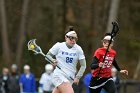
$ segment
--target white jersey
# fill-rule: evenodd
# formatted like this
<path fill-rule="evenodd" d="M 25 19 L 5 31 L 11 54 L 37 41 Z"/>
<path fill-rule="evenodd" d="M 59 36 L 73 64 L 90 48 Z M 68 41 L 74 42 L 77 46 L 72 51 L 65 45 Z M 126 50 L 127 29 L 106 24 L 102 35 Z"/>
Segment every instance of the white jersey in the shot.
<path fill-rule="evenodd" d="M 52 72 L 50 75 L 46 73 L 43 73 L 40 79 L 39 83 L 42 84 L 43 84 L 43 90 L 46 91 L 52 91 L 54 88 L 54 86 L 51 79 L 52 79 Z"/>
<path fill-rule="evenodd" d="M 85 57 L 82 49 L 79 45 L 75 44 L 72 48 L 68 48 L 66 45 L 66 42 L 59 43 L 59 42 L 55 44 L 49 51 L 50 52 L 54 55 L 56 56 L 56 60 L 58 61 L 57 65 L 61 67 L 60 68 L 64 71 L 69 75 L 73 77 L 74 77 L 77 70 L 76 67 L 78 60 L 85 59 Z M 61 72 L 57 67 L 54 71 L 54 73 L 60 73 L 58 72 L 62 73 Z"/>

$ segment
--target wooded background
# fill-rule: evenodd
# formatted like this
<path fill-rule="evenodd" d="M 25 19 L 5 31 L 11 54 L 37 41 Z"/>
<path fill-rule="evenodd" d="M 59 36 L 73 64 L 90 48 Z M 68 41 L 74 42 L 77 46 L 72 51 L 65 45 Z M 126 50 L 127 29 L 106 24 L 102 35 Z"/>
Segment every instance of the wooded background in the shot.
<path fill-rule="evenodd" d="M 123 79 L 131 79 L 140 80 L 140 50 L 140 0 L 0 0 L 0 37 L 1 35 L 0 42 L 0 68 L 5 67 L 10 67 L 14 62 L 18 65 L 21 72 L 24 64 L 29 64 L 33 73 L 39 78 L 44 69 L 44 65 L 48 62 L 43 57 L 39 55 L 34 55 L 32 51 L 28 51 L 27 46 L 27 42 L 31 39 L 37 38 L 37 43 L 42 49 L 44 53 L 47 53 L 50 48 L 57 42 L 61 42 L 64 41 L 64 35 L 66 28 L 70 25 L 74 26 L 78 35 L 79 39 L 77 43 L 83 48 L 86 58 L 87 62 L 87 66 L 86 73 L 90 71 L 90 67 L 89 66 L 91 62 L 93 52 L 99 47 L 101 47 L 101 40 L 104 34 L 112 29 L 111 22 L 113 21 L 117 21 L 120 27 L 120 30 L 118 34 L 115 39 L 114 48 L 117 52 L 117 58 L 119 66 L 124 69 L 128 69 L 129 73 L 128 77 L 121 75 Z"/>

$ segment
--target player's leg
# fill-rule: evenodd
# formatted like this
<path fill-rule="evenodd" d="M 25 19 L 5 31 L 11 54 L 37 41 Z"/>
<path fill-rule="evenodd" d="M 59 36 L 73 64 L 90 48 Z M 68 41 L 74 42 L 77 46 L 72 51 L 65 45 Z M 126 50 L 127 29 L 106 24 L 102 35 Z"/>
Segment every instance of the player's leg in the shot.
<path fill-rule="evenodd" d="M 103 84 L 102 83 L 101 79 L 100 81 L 99 79 L 98 82 L 96 77 L 92 77 L 90 81 L 90 83 L 89 87 L 90 85 L 89 89 L 90 93 L 100 93 L 100 92 L 102 88 L 102 86 L 99 85 Z M 97 87 L 99 86 L 100 86 L 101 87 Z"/>
<path fill-rule="evenodd" d="M 104 86 L 103 88 L 108 92 L 106 93 L 115 93 L 116 90 L 114 81 L 113 80 L 109 80 Z"/>
<path fill-rule="evenodd" d="M 57 87 L 55 88 L 54 88 L 52 93 L 61 93 Z"/>
<path fill-rule="evenodd" d="M 57 87 L 57 89 L 55 89 L 53 93 L 74 93 L 72 86 L 72 82 L 74 82 L 72 80 L 68 80 L 64 75 L 60 73 L 55 73 L 57 74 L 53 75 L 52 81 L 56 88 Z"/>
<path fill-rule="evenodd" d="M 58 86 L 59 91 L 62 93 L 74 93 L 72 86 L 69 82 L 63 82 L 62 84 Z"/>

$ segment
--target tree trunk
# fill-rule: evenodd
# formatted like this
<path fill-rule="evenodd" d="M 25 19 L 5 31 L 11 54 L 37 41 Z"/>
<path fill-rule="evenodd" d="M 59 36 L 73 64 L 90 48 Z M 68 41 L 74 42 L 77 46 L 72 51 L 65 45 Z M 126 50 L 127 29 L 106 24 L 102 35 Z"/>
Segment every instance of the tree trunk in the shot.
<path fill-rule="evenodd" d="M 118 11 L 120 0 L 111 0 L 111 4 L 110 8 L 108 21 L 107 28 L 106 32 L 111 32 L 112 27 L 112 23 L 111 25 L 112 21 L 116 21 L 118 19 L 116 19 L 118 12 Z"/>
<path fill-rule="evenodd" d="M 140 72 L 140 57 L 139 55 L 139 60 L 137 61 L 139 61 L 134 74 L 133 79 L 138 79 L 138 77 L 140 74 L 139 70 Z"/>
<path fill-rule="evenodd" d="M 1 16 L 1 20 L 2 24 L 1 22 L 2 26 L 2 31 L 1 29 L 2 33 L 1 31 L 2 35 L 2 44 L 3 58 L 5 65 L 7 66 L 11 65 L 10 64 L 11 59 L 10 52 L 11 54 L 9 44 L 8 42 L 8 38 L 7 27 L 7 21 L 6 23 L 7 19 L 6 21 L 6 15 L 5 4 L 5 0 L 0 0 Z"/>
<path fill-rule="evenodd" d="M 28 8 L 29 0 L 23 0 L 22 13 L 20 27 L 20 28 L 19 32 L 20 30 L 19 35 L 19 41 L 18 42 L 16 56 L 17 54 L 16 58 L 16 62 L 18 65 L 19 67 L 20 65 L 20 63 L 22 55 L 23 49 L 23 45 L 25 40 L 25 36 L 26 30 L 25 32 L 26 28 L 25 30 L 26 26 L 26 18 L 28 10 Z"/>

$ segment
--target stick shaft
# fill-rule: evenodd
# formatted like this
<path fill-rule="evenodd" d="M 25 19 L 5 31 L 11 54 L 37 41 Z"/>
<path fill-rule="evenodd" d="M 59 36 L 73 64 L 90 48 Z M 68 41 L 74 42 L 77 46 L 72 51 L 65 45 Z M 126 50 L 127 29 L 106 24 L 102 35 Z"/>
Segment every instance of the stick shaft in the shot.
<path fill-rule="evenodd" d="M 114 37 L 115 37 L 119 29 L 117 22 L 112 22 L 113 28 L 111 34 L 111 39 L 109 41 L 109 45 L 108 45 L 103 59 L 103 63 L 104 63 L 106 56 L 109 51 L 108 51 L 113 38 Z M 99 77 L 100 72 L 102 68 L 100 67 L 99 71 L 97 76 Z"/>
<path fill-rule="evenodd" d="M 33 39 L 29 41 L 27 45 L 28 46 L 28 50 L 32 50 L 32 51 L 36 53 L 34 54 L 39 54 L 43 55 L 48 62 L 52 64 L 54 64 L 54 62 L 53 62 L 43 53 L 41 48 L 37 45 L 35 41 L 37 40 L 35 39 Z M 59 69 L 65 74 L 72 80 L 75 80 L 70 76 L 69 76 L 66 72 L 62 70 L 60 66 L 56 65 L 57 68 Z M 35 47 L 36 48 L 31 48 L 30 45 L 34 45 Z"/>

